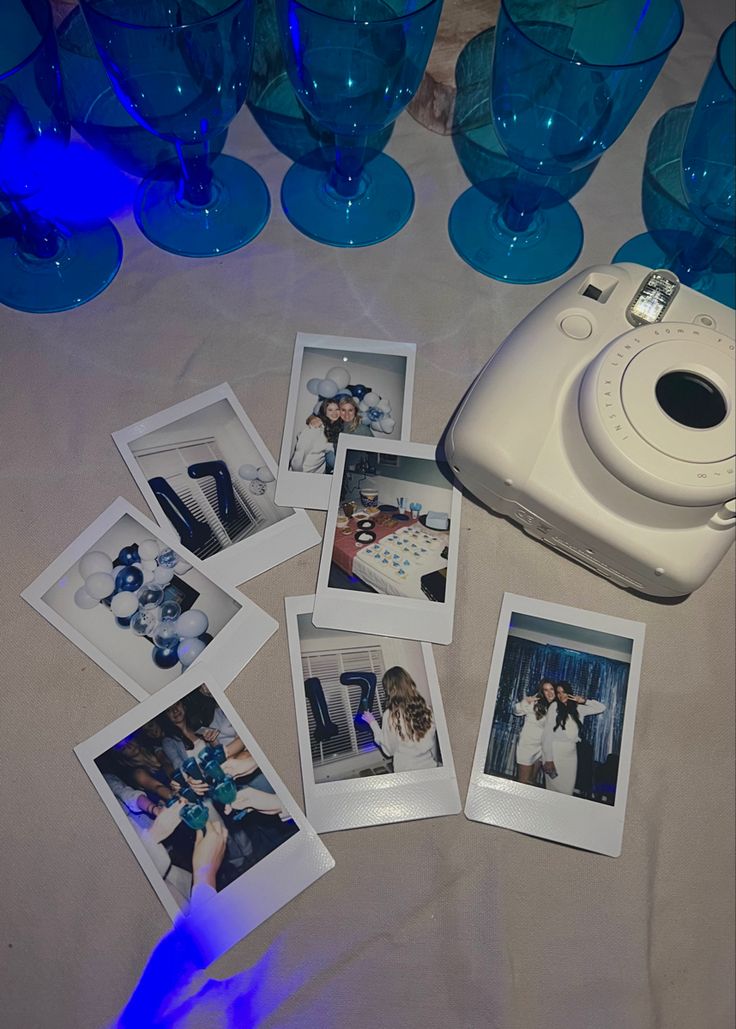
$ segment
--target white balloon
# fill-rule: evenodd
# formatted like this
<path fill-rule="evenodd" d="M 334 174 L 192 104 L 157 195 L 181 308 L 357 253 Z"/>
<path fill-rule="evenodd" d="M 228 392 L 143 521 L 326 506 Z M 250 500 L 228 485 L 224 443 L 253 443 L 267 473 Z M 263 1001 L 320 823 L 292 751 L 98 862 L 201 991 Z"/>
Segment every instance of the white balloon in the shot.
<path fill-rule="evenodd" d="M 181 614 L 177 620 L 176 625 L 176 632 L 182 638 L 186 638 L 197 637 L 206 632 L 209 624 L 207 615 L 203 611 L 196 609 L 192 609 Z"/>
<path fill-rule="evenodd" d="M 342 365 L 343 366 L 335 366 L 328 371 L 326 377 L 334 382 L 340 391 L 348 386 L 350 379 L 350 374 L 346 366 Z"/>
<path fill-rule="evenodd" d="M 113 596 L 111 603 L 111 609 L 114 615 L 121 618 L 130 618 L 138 609 L 138 599 L 136 593 L 124 591 Z"/>
<path fill-rule="evenodd" d="M 140 565 L 140 567 L 144 574 L 153 572 L 158 566 L 156 560 L 143 560 Z"/>
<path fill-rule="evenodd" d="M 385 414 L 389 414 L 391 411 L 391 407 L 390 402 L 385 399 L 381 398 L 378 403 L 374 406 L 380 411 Z"/>
<path fill-rule="evenodd" d="M 181 640 L 177 649 L 177 656 L 182 665 L 186 667 L 192 664 L 205 648 L 206 644 L 202 640 L 195 638 L 186 638 Z"/>
<path fill-rule="evenodd" d="M 320 381 L 319 386 L 319 395 L 324 398 L 327 399 L 334 397 L 338 390 L 336 383 L 331 378 L 327 378 Z"/>
<path fill-rule="evenodd" d="M 100 551 L 90 551 L 80 559 L 78 567 L 81 577 L 85 580 L 95 573 L 105 573 L 110 574 L 114 564 L 107 554 Z"/>
<path fill-rule="evenodd" d="M 154 561 L 160 551 L 160 545 L 156 540 L 148 538 L 142 541 L 138 546 L 138 550 L 141 561 L 144 566 L 147 561 Z"/>
<path fill-rule="evenodd" d="M 114 591 L 115 587 L 115 583 L 111 574 L 104 572 L 95 572 L 85 580 L 85 588 L 88 594 L 97 600 L 101 600 L 110 596 Z"/>
<path fill-rule="evenodd" d="M 84 586 L 82 586 L 74 593 L 74 603 L 80 608 L 86 610 L 92 609 L 100 602 L 89 594 Z"/>
<path fill-rule="evenodd" d="M 239 477 L 245 480 L 251 480 L 257 478 L 258 472 L 256 467 L 251 464 L 243 464 L 238 470 Z"/>
<path fill-rule="evenodd" d="M 378 428 L 383 432 L 387 434 L 393 432 L 395 425 L 395 420 L 388 416 L 384 416 L 378 423 Z"/>
<path fill-rule="evenodd" d="M 160 585 L 164 585 L 168 583 L 173 579 L 174 573 L 174 569 L 165 567 L 157 567 L 153 573 L 153 581 Z"/>
<path fill-rule="evenodd" d="M 381 399 L 380 395 L 373 391 L 371 391 L 364 395 L 363 400 L 369 408 L 377 405 Z"/>
<path fill-rule="evenodd" d="M 192 567 L 190 563 L 188 563 L 182 559 L 180 559 L 174 567 L 174 572 L 178 575 L 182 575 L 187 573 Z"/>
<path fill-rule="evenodd" d="M 275 477 L 267 466 L 260 466 L 257 470 L 257 475 L 259 480 L 264 483 L 269 483 L 274 481 Z"/>

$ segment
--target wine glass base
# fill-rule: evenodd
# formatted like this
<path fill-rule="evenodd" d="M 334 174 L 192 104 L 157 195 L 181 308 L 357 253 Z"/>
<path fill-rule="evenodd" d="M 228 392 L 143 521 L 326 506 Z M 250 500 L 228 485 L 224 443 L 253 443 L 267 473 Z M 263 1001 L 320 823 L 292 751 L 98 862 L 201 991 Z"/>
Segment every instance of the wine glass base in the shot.
<path fill-rule="evenodd" d="M 669 237 L 672 241 L 672 247 L 664 249 L 650 233 L 644 233 L 632 238 L 619 249 L 613 259 L 614 263 L 629 262 L 639 264 L 649 268 L 670 268 L 675 263 L 673 259 L 683 242 L 683 233 L 672 232 Z M 686 283 L 691 288 L 733 309 L 736 302 L 736 276 L 732 268 L 731 261 L 726 261 L 724 270 L 705 269 L 696 277 Z M 663 241 L 668 234 L 662 233 Z"/>
<path fill-rule="evenodd" d="M 135 217 L 141 231 L 156 246 L 173 253 L 190 257 L 209 257 L 229 253 L 247 244 L 262 230 L 270 215 L 270 197 L 263 179 L 252 167 L 235 158 L 221 154 L 210 163 L 213 176 L 211 202 L 205 206 L 195 206 L 181 199 L 179 176 L 161 176 L 161 168 L 141 183 L 135 201 Z"/>
<path fill-rule="evenodd" d="M 110 221 L 97 226 L 75 228 L 69 231 L 58 227 L 59 247 L 55 256 L 50 258 L 35 258 L 22 252 L 13 236 L 0 237 L 0 304 L 28 313 L 52 313 L 73 309 L 92 299 L 102 292 L 114 278 L 121 264 L 123 251 L 121 238 Z"/>
<path fill-rule="evenodd" d="M 339 247 L 355 247 L 368 246 L 386 240 L 402 229 L 411 216 L 414 206 L 414 191 L 408 175 L 398 163 L 383 153 L 375 153 L 366 163 L 364 169 L 364 187 L 359 196 L 349 201 L 338 197 L 328 186 L 329 167 L 314 154 L 306 156 L 303 163 L 294 163 L 282 181 L 281 202 L 287 218 L 300 232 L 319 242 Z"/>
<path fill-rule="evenodd" d="M 528 230 L 515 235 L 501 224 L 499 207 L 476 188 L 471 187 L 457 199 L 450 212 L 448 230 L 451 241 L 459 256 L 476 270 L 489 277 L 506 282 L 524 284 L 543 282 L 557 277 L 570 268 L 580 254 L 583 241 L 582 224 L 573 207 L 565 201 L 556 206 L 540 209 Z"/>

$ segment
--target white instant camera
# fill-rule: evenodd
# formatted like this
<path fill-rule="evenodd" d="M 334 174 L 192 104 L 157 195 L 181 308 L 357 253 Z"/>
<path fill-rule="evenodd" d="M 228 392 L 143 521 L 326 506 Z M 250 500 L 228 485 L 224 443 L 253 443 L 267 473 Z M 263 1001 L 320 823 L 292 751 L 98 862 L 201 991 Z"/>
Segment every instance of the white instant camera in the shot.
<path fill-rule="evenodd" d="M 525 318 L 499 348 L 472 385 L 448 427 L 445 439 L 446 456 L 462 484 L 484 504 L 517 522 L 529 534 L 623 587 L 662 597 L 683 596 L 700 587 L 726 553 L 736 534 L 735 312 L 684 285 L 670 272 L 624 264 L 594 267 L 569 280 Z"/>

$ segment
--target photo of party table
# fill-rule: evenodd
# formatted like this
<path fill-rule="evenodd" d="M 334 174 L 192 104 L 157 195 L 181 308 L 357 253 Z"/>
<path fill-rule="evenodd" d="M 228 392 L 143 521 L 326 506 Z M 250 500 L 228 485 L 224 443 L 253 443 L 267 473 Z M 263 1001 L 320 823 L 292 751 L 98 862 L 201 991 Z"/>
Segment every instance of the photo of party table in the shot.
<path fill-rule="evenodd" d="M 362 543 L 358 538 L 362 533 L 353 517 L 347 527 L 336 529 L 332 560 L 349 576 L 356 576 L 380 594 L 420 599 L 427 597 L 422 588 L 422 578 L 447 568 L 447 559 L 443 556 L 449 540 L 449 532 L 431 532 L 415 521 L 410 522 L 392 519 L 376 523 L 365 535 L 375 535 L 375 539 Z"/>

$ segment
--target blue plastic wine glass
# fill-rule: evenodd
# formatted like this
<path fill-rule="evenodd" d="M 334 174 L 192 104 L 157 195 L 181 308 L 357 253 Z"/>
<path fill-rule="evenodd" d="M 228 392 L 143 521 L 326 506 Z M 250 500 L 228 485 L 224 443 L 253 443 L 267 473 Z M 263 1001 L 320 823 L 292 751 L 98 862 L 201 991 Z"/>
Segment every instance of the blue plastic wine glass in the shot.
<path fill-rule="evenodd" d="M 123 255 L 120 237 L 110 222 L 84 227 L 57 224 L 33 208 L 34 201 L 60 161 L 69 138 L 70 126 L 60 79 L 57 48 L 48 0 L 2 0 L 0 7 L 0 218 L 0 303 L 27 312 L 52 312 L 70 309 L 95 297 L 113 280 Z"/>
<path fill-rule="evenodd" d="M 682 282 L 719 301 L 733 307 L 736 302 L 736 282 L 732 260 L 717 261 L 718 253 L 727 238 L 736 235 L 736 22 L 729 25 L 720 38 L 715 57 L 692 112 L 682 149 L 681 166 L 681 184 L 685 200 L 696 221 L 691 232 L 683 231 L 679 226 L 653 234 L 644 233 L 627 242 L 616 254 L 614 261 L 630 261 L 650 267 L 670 267 Z"/>
<path fill-rule="evenodd" d="M 318 150 L 293 164 L 282 183 L 281 198 L 285 213 L 295 227 L 311 238 L 331 245 L 349 247 L 370 245 L 391 237 L 403 227 L 414 209 L 414 192 L 409 177 L 396 161 L 384 154 L 367 149 L 366 139 L 392 123 L 417 91 L 432 47 L 442 6 L 441 0 L 289 0 L 276 0 L 279 29 L 289 78 L 302 105 L 319 127 L 335 135 L 334 163 L 328 165 Z"/>
<path fill-rule="evenodd" d="M 491 73 L 491 104 L 496 135 L 507 156 L 520 167 L 519 188 L 503 205 L 495 204 L 474 187 L 467 191 L 454 204 L 449 221 L 449 235 L 459 255 L 477 270 L 496 279 L 521 283 L 546 281 L 563 273 L 576 259 L 582 247 L 583 230 L 576 212 L 561 196 L 558 204 L 550 205 L 550 182 L 588 166 L 615 142 L 638 109 L 682 30 L 683 16 L 680 0 L 550 0 L 502 0 L 496 30 Z"/>
<path fill-rule="evenodd" d="M 166 250 L 191 257 L 208 257 L 233 251 L 251 241 L 266 224 L 271 202 L 264 181 L 250 166 L 228 155 L 212 155 L 212 141 L 227 127 L 245 101 L 252 62 L 255 0 L 80 0 L 91 33 L 116 94 L 130 114 L 149 131 L 174 145 L 179 159 L 179 167 L 158 169 L 140 184 L 134 209 L 139 227 L 150 241 Z"/>

